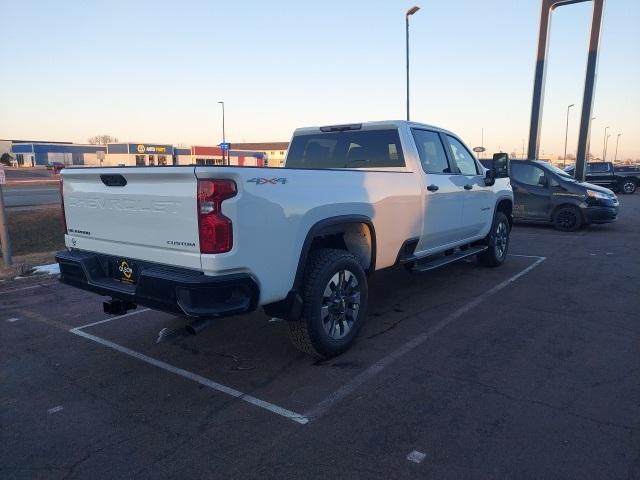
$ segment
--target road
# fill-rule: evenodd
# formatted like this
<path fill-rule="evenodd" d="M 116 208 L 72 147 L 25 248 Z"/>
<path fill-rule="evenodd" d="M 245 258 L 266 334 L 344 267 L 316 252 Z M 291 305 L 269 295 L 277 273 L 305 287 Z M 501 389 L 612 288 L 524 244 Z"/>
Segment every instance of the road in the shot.
<path fill-rule="evenodd" d="M 35 206 L 39 205 L 56 204 L 60 204 L 60 198 L 59 187 L 55 184 L 47 184 L 43 185 L 30 185 L 10 186 L 6 185 L 2 186 L 5 204 L 8 207 Z"/>
<path fill-rule="evenodd" d="M 196 337 L 184 334 L 184 318 L 139 309 L 124 317 L 105 317 L 98 296 L 58 284 L 51 276 L 0 283 L 0 478 L 122 478 L 399 479 L 422 478 L 445 479 L 639 479 L 640 475 L 640 344 L 638 280 L 640 273 L 640 195 L 623 196 L 620 221 L 565 235 L 545 227 L 515 226 L 508 261 L 498 269 L 485 269 L 470 261 L 417 277 L 395 267 L 371 277 L 369 317 L 354 348 L 334 360 L 317 362 L 296 351 L 288 341 L 285 322 L 272 320 L 261 313 L 222 319 Z"/>

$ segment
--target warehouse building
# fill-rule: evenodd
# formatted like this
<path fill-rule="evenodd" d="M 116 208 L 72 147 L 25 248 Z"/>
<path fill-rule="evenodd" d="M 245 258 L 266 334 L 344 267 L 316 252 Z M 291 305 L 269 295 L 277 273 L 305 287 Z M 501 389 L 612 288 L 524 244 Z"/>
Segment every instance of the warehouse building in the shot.
<path fill-rule="evenodd" d="M 174 165 L 174 150 L 172 145 L 160 144 L 136 143 L 111 143 L 107 145 L 106 155 L 102 163 L 98 162 L 99 165 L 110 166 L 159 166 Z"/>
<path fill-rule="evenodd" d="M 190 157 L 186 163 L 186 157 L 178 156 L 180 164 L 213 165 L 224 165 L 226 160 L 223 156 L 223 152 L 221 148 L 217 146 L 192 146 Z M 230 150 L 228 156 L 229 164 L 233 166 L 266 166 L 266 156 L 264 152 L 256 151 L 234 150 Z"/>
<path fill-rule="evenodd" d="M 289 142 L 264 142 L 262 143 L 233 143 L 233 147 L 240 150 L 245 150 L 263 152 L 266 154 L 266 158 L 269 167 L 283 167 L 287 151 L 289 146 Z"/>
<path fill-rule="evenodd" d="M 99 152 L 105 152 L 107 147 L 99 145 L 87 145 L 67 143 L 56 143 L 52 142 L 44 143 L 29 142 L 21 143 L 14 141 L 11 146 L 11 153 L 15 160 L 16 166 L 32 167 L 52 165 L 53 164 L 63 164 L 67 166 L 94 165 L 98 163 Z"/>

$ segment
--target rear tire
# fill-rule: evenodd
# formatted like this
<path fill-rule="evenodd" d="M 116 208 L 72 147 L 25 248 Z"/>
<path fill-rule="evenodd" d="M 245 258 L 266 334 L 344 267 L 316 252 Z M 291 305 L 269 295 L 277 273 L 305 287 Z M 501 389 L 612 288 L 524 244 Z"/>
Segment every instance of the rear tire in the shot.
<path fill-rule="evenodd" d="M 554 228 L 560 231 L 571 232 L 579 230 L 584 223 L 581 212 L 574 206 L 567 205 L 558 208 L 555 212 L 552 220 Z"/>
<path fill-rule="evenodd" d="M 510 226 L 506 215 L 502 211 L 497 211 L 494 216 L 491 230 L 485 241 L 488 249 L 477 256 L 481 265 L 488 267 L 496 267 L 501 265 L 505 261 L 508 250 L 510 238 Z"/>
<path fill-rule="evenodd" d="M 353 343 L 366 316 L 368 293 L 367 279 L 364 270 L 353 255 L 347 251 L 335 249 L 319 249 L 311 252 L 305 271 L 302 296 L 303 300 L 303 313 L 301 319 L 288 321 L 289 334 L 292 342 L 299 350 L 318 358 L 330 358 L 346 351 Z"/>
<path fill-rule="evenodd" d="M 620 191 L 625 194 L 634 194 L 637 188 L 637 184 L 631 179 L 625 179 L 621 182 L 620 187 Z"/>

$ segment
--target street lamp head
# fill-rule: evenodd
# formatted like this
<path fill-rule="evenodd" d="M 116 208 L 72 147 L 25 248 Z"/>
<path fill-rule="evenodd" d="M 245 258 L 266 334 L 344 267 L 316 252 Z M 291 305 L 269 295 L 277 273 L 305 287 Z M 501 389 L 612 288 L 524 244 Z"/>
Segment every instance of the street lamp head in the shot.
<path fill-rule="evenodd" d="M 570 104 L 569 106 L 568 104 L 568 108 L 570 108 L 574 106 L 574 104 Z"/>
<path fill-rule="evenodd" d="M 407 10 L 406 15 L 407 17 L 412 15 L 416 13 L 421 8 L 418 6 L 414 6 Z"/>
<path fill-rule="evenodd" d="M 219 101 L 216 103 L 220 104 L 224 104 L 224 101 Z"/>

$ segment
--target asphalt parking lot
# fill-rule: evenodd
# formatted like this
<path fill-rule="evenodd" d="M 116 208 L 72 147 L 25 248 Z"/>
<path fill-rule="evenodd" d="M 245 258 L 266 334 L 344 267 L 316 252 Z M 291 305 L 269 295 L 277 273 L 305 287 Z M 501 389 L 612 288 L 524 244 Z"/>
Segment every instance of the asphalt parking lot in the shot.
<path fill-rule="evenodd" d="M 183 334 L 184 319 L 141 309 L 123 317 L 106 317 L 101 311 L 101 297 L 58 284 L 53 277 L 35 277 L 0 284 L 0 477 L 5 478 L 375 478 L 549 478 L 640 479 L 640 276 L 640 195 L 622 196 L 620 221 L 566 234 L 544 227 L 517 225 L 513 232 L 510 257 L 503 267 L 491 271 L 470 262 L 420 276 L 410 275 L 400 268 L 378 273 L 371 278 L 369 319 L 353 349 L 331 361 L 315 362 L 290 346 L 283 321 L 273 321 L 261 313 L 224 319 L 195 337 Z"/>

